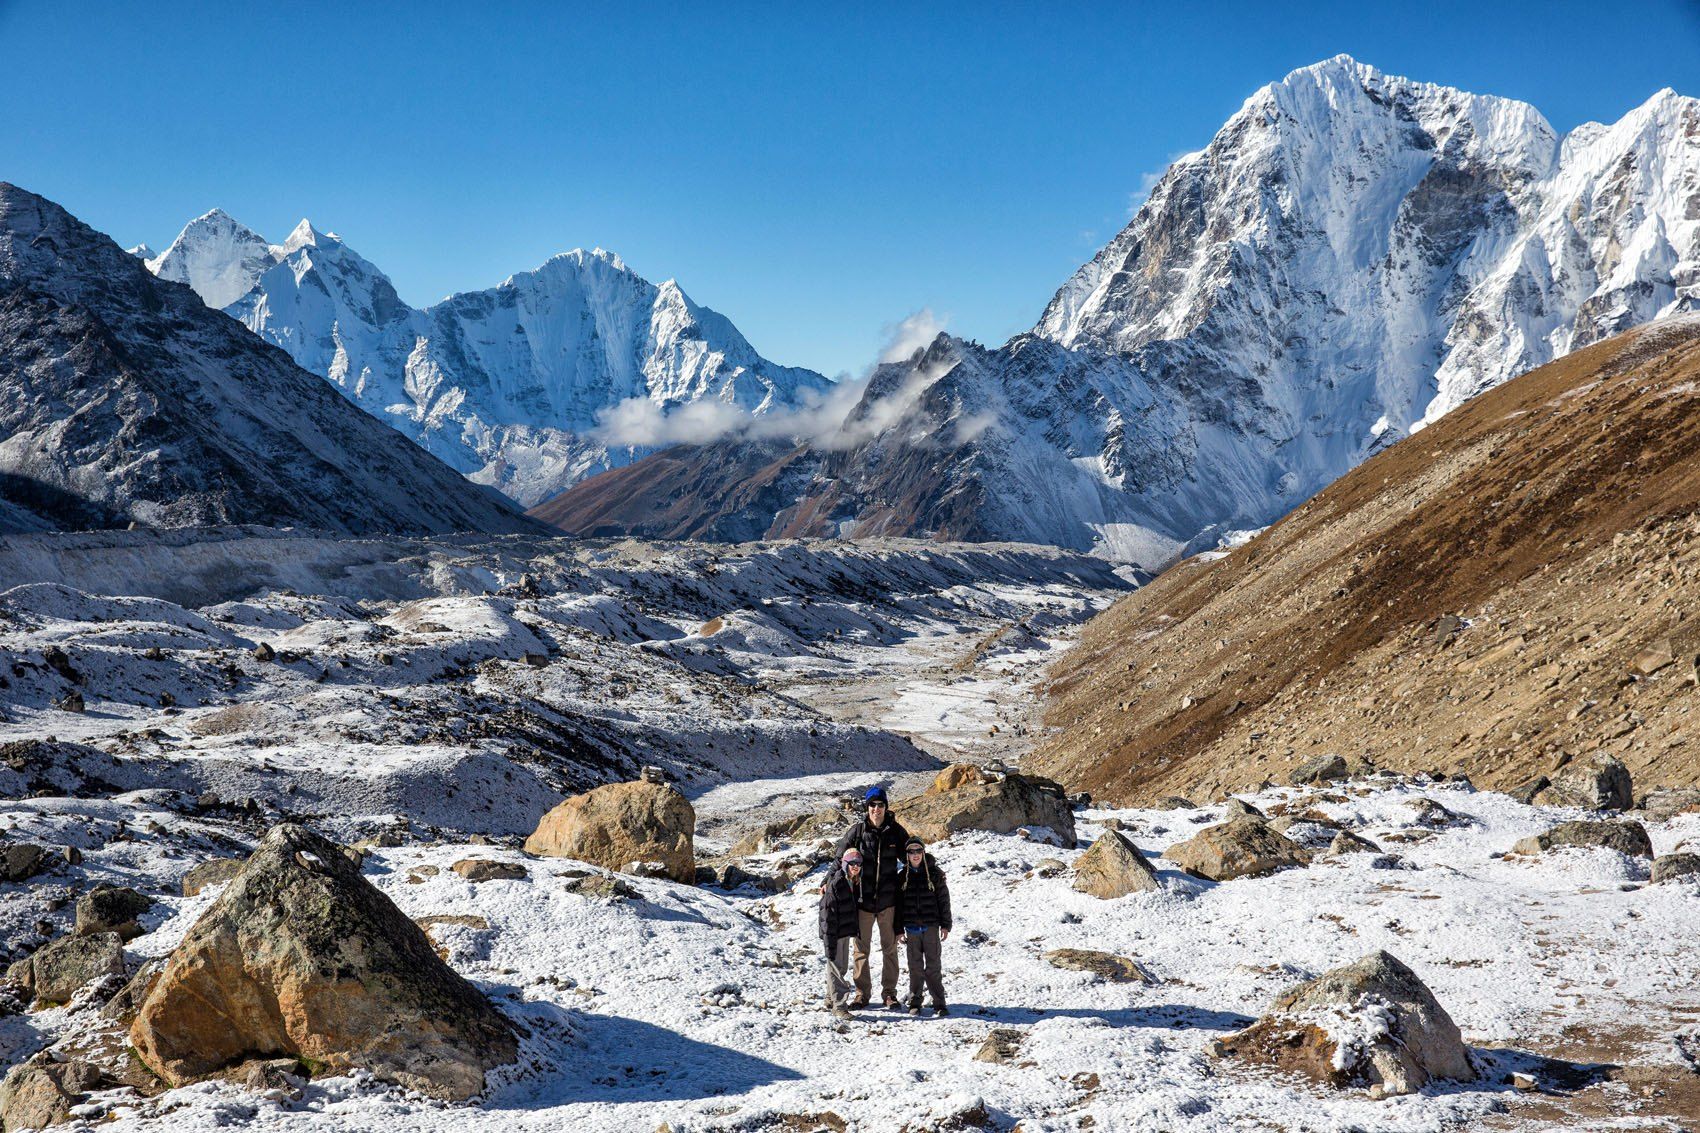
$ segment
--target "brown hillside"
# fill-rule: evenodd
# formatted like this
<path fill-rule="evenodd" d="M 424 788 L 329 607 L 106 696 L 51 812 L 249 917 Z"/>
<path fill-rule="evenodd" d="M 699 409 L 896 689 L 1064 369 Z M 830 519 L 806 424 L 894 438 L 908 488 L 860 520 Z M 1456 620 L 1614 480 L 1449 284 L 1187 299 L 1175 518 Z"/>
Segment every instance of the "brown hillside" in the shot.
<path fill-rule="evenodd" d="M 1097 618 L 1055 669 L 1047 721 L 1056 731 L 1029 760 L 1036 770 L 1107 799 L 1133 801 L 1177 793 L 1212 797 L 1282 775 L 1307 758 L 1331 752 L 1401 770 L 1463 770 L 1482 786 L 1512 786 L 1600 748 L 1627 762 L 1639 788 L 1700 783 L 1695 660 L 1700 631 L 1700 532 L 1700 319 L 1655 324 L 1594 345 L 1492 390 L 1348 474 L 1252 542 L 1219 560 L 1184 562 Z M 1634 667 L 1641 652 L 1668 640 L 1674 660 L 1647 676 Z M 1470 623 L 1446 643 L 1448 614 Z"/>

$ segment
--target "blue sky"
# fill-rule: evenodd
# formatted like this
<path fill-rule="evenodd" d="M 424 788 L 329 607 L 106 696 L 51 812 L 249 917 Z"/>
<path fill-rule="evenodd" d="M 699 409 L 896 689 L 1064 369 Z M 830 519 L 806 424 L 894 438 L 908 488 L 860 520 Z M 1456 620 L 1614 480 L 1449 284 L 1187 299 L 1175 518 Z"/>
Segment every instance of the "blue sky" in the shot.
<path fill-rule="evenodd" d="M 1201 146 L 1254 89 L 1294 68 L 1343 51 L 1391 73 L 1529 100 L 1559 128 L 1619 117 L 1664 85 L 1700 95 L 1700 4 L 1653 1 L 1619 9 L 1592 3 L 1384 5 L 929 5 L 923 13 L 885 5 L 569 5 L 296 4 L 272 6 L 0 2 L 2 177 L 53 198 L 123 243 L 166 244 L 187 219 L 218 205 L 276 241 L 305 215 L 379 264 L 414 304 L 491 284 L 573 246 L 606 246 L 651 280 L 675 277 L 692 297 L 729 315 L 766 356 L 832 373 L 860 370 L 875 356 L 888 325 L 930 307 L 957 333 L 994 344 L 1031 325 L 1056 287 L 1126 222 L 1132 196 L 1175 155 Z"/>

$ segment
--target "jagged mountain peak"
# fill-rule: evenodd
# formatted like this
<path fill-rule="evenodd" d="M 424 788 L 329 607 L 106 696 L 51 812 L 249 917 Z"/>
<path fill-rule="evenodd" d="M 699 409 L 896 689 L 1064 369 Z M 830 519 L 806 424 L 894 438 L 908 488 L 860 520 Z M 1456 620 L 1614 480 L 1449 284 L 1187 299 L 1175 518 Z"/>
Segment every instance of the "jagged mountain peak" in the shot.
<path fill-rule="evenodd" d="M 288 235 L 281 247 L 284 255 L 306 246 L 316 246 L 328 242 L 341 244 L 340 239 L 334 234 L 320 232 L 307 218 L 303 218 Z"/>

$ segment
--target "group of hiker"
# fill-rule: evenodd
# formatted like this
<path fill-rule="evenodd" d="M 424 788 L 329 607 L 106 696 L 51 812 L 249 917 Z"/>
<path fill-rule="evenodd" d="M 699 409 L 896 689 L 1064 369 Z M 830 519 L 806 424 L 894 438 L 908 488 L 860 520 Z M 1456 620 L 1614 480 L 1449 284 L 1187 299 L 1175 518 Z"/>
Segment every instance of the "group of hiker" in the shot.
<path fill-rule="evenodd" d="M 941 976 L 941 945 L 949 936 L 952 925 L 950 898 L 945 876 L 921 839 L 912 837 L 892 815 L 885 789 L 876 787 L 865 793 L 865 816 L 854 823 L 836 846 L 836 860 L 823 886 L 820 905 L 820 931 L 826 954 L 827 1008 L 839 1017 L 848 1018 L 851 1010 L 868 1006 L 871 1000 L 870 946 L 877 930 L 882 958 L 880 977 L 883 1007 L 898 1010 L 898 944 L 906 945 L 909 984 L 906 1004 L 910 1015 L 920 1016 L 924 988 L 936 1017 L 949 1014 Z"/>

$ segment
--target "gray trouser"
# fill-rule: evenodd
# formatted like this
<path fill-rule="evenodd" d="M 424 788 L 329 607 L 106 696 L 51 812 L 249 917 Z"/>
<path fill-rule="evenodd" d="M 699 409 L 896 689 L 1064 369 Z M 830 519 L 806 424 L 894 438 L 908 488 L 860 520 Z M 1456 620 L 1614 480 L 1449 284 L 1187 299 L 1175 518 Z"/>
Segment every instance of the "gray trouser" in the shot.
<path fill-rule="evenodd" d="M 909 998 L 912 1006 L 921 1003 L 923 980 L 934 1007 L 944 1006 L 946 1002 L 942 981 L 940 951 L 940 930 L 936 925 L 922 928 L 905 928 L 909 985 Z"/>
<path fill-rule="evenodd" d="M 870 950 L 874 931 L 877 926 L 881 956 L 880 974 L 882 997 L 895 1000 L 898 978 L 898 955 L 896 919 L 896 907 L 891 907 L 876 913 L 858 910 L 859 930 L 854 961 L 853 979 L 860 998 L 871 999 Z"/>
<path fill-rule="evenodd" d="M 849 966 L 851 938 L 843 937 L 833 942 L 831 954 L 826 965 L 826 986 L 828 1007 L 835 1007 L 842 1003 L 849 993 L 852 986 L 847 977 L 847 970 Z"/>

